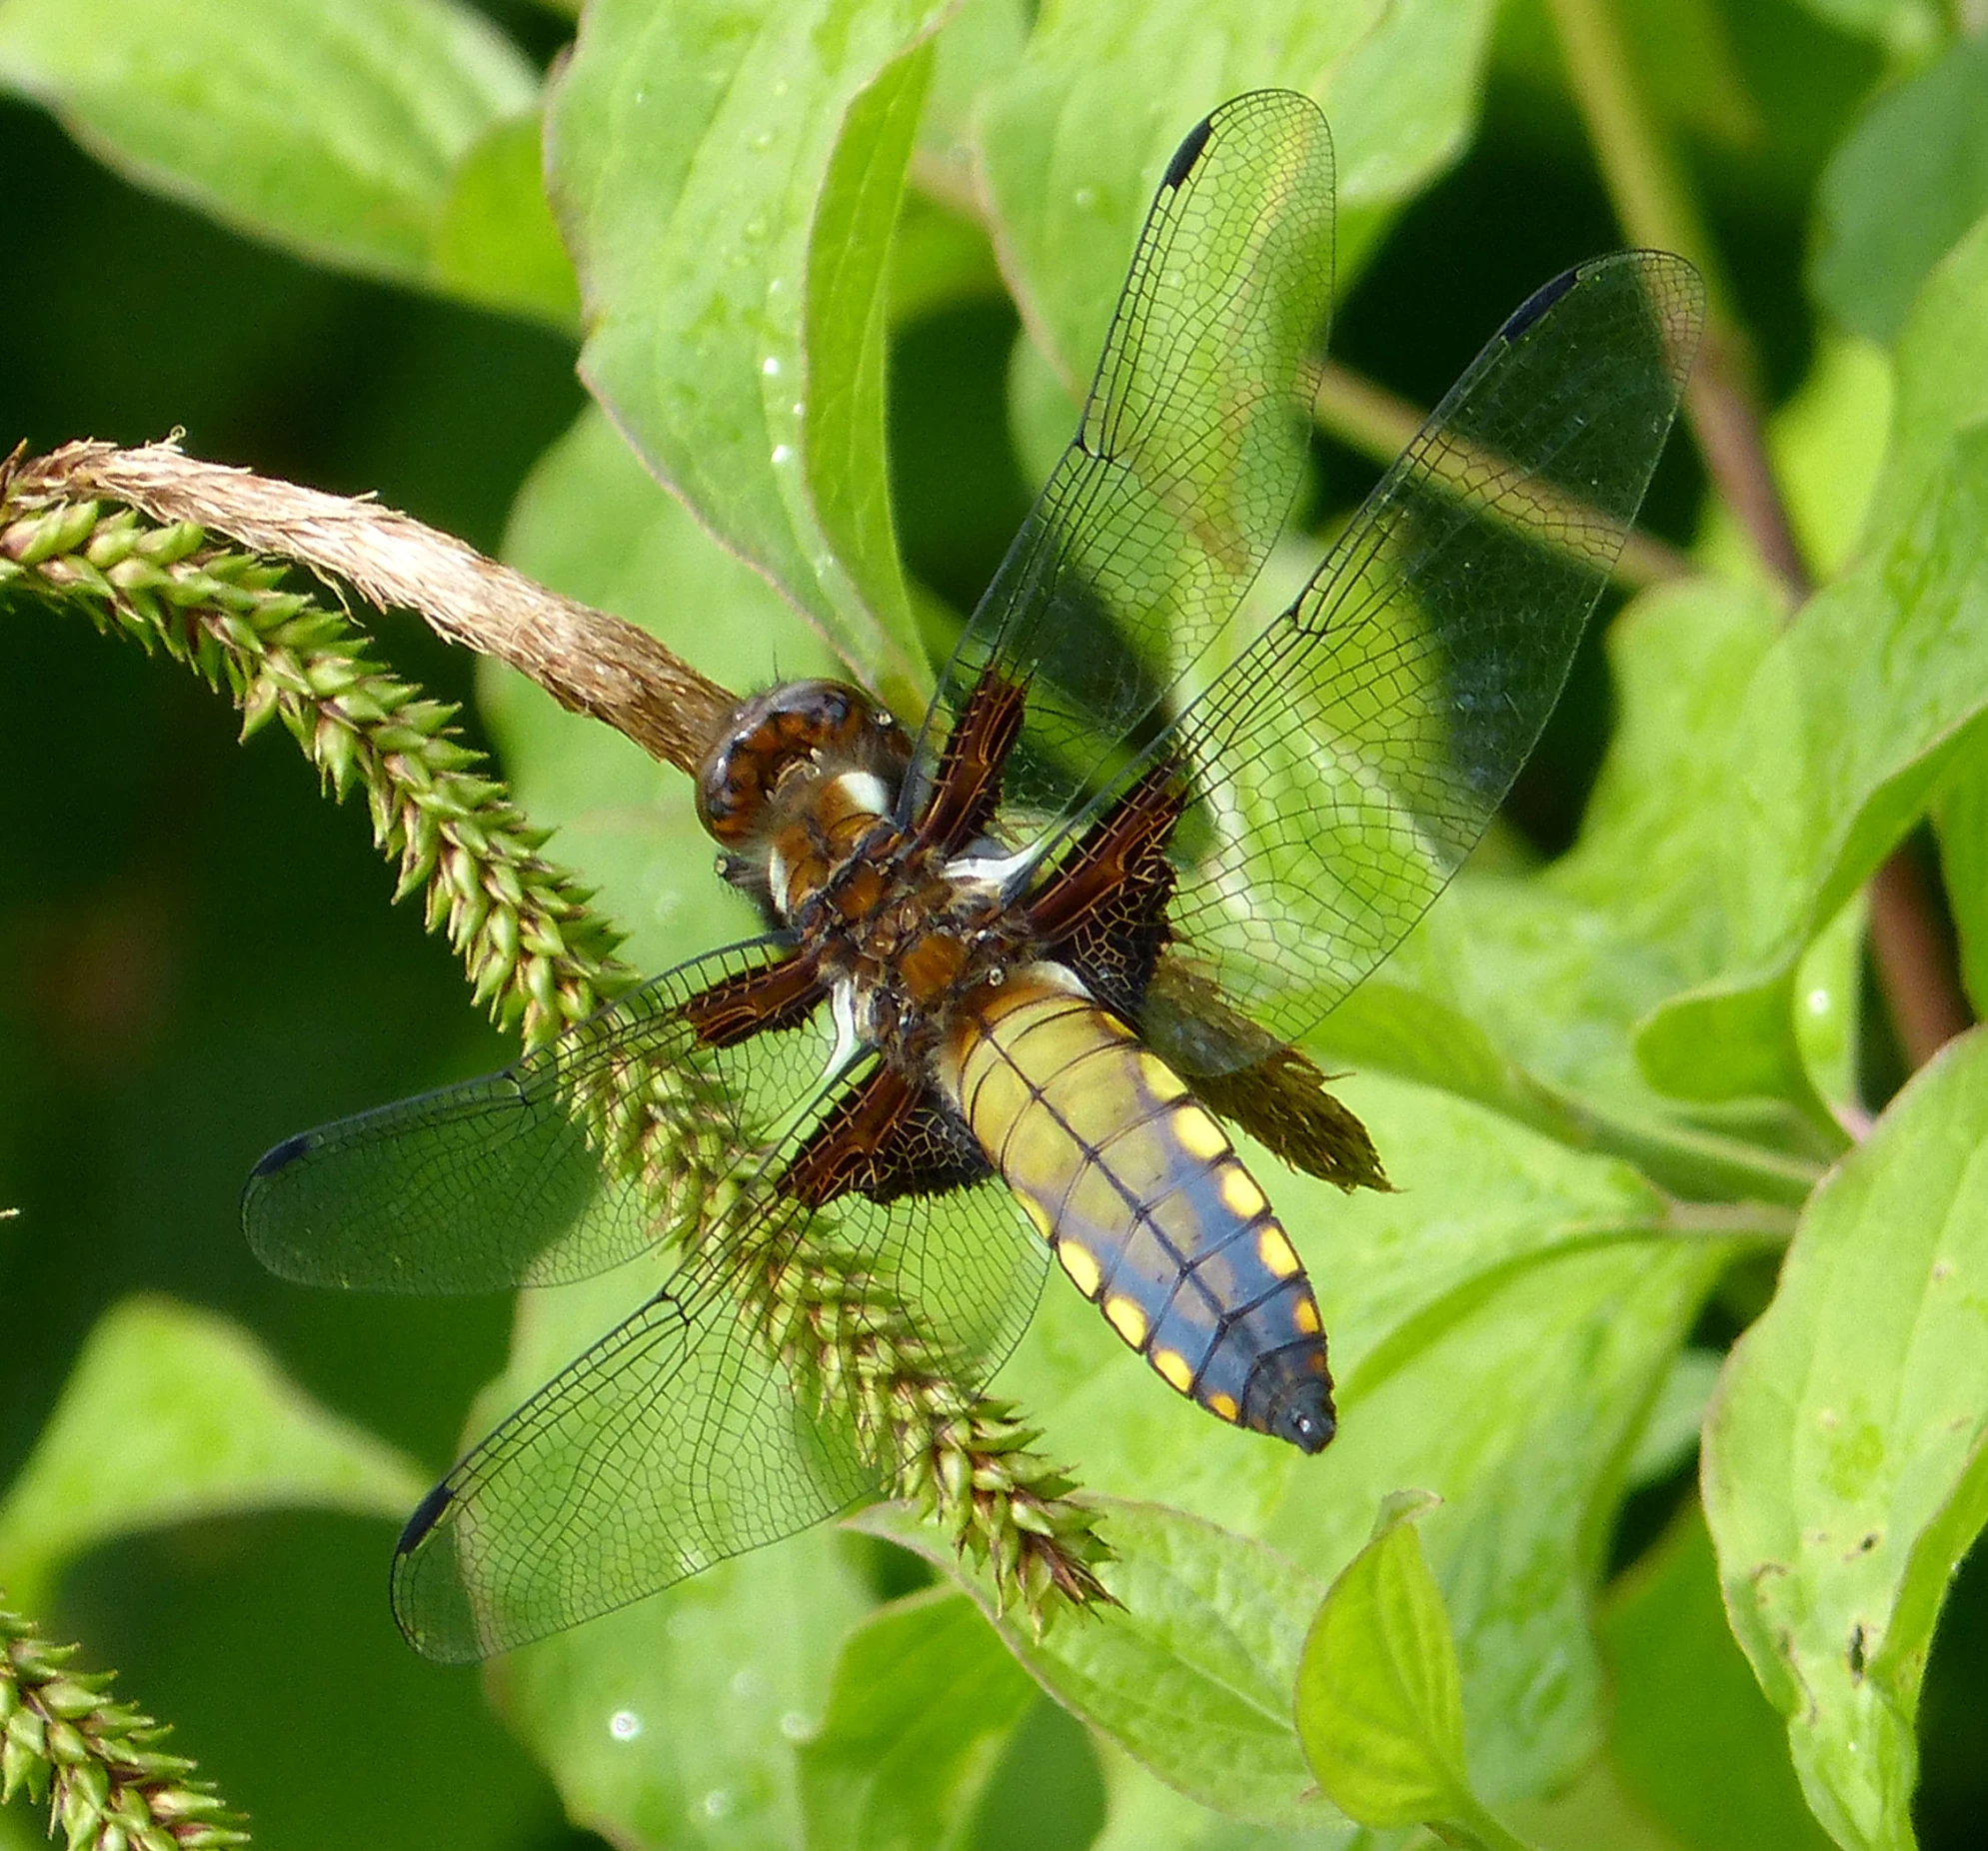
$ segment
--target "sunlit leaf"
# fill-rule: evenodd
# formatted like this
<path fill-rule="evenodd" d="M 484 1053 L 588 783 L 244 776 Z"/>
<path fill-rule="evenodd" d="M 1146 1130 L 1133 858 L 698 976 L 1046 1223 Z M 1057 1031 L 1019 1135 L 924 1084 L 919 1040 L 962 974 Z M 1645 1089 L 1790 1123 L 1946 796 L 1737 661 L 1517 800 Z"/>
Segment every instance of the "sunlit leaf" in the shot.
<path fill-rule="evenodd" d="M 931 58 L 925 42 L 946 9 L 936 0 L 671 7 L 615 0 L 593 7 L 554 100 L 549 125 L 554 201 L 581 272 L 587 308 L 583 373 L 647 463 L 721 539 L 765 573 L 891 703 L 916 719 L 930 686 L 898 564 L 888 501 L 883 418 L 887 259 Z"/>
<path fill-rule="evenodd" d="M 10 0 L 0 11 L 0 83 L 47 103 L 87 144 L 142 183 L 316 261 L 406 281 L 428 280 L 459 164 L 498 123 L 532 112 L 539 82 L 530 64 L 475 8 L 448 0 L 343 0 L 334 8 L 309 0 Z"/>
<path fill-rule="evenodd" d="M 1826 1851 L 1829 1841 L 1802 1800 L 1779 1717 L 1765 1700 L 1728 1627 L 1709 1536 L 1695 1503 L 1661 1540 L 1610 1592 L 1598 1626 L 1615 1696 L 1609 1738 L 1611 1759 L 1637 1800 L 1690 1851 Z"/>
<path fill-rule="evenodd" d="M 818 1851 L 844 1847 L 883 1851 L 917 1851 L 959 1843 L 996 1758 L 1036 1698 L 1034 1686 L 970 1599 L 937 1589 L 881 1609 L 846 1637 L 822 1725 L 800 1750 L 807 1843 Z"/>
<path fill-rule="evenodd" d="M 1311 92 L 1328 112 L 1337 154 L 1344 245 L 1377 229 L 1382 212 L 1423 184 L 1460 146 L 1475 111 L 1478 65 L 1490 11 L 1474 2 L 1321 8 L 1282 0 L 1253 0 L 1212 11 L 1189 0 L 1045 7 L 1021 62 L 983 102 L 978 141 L 997 247 L 1026 319 L 1059 376 L 1072 385 L 1086 375 L 1102 339 L 1151 188 L 1183 129 L 1220 99 L 1255 87 L 1278 86 Z"/>
<path fill-rule="evenodd" d="M 1737 1343 L 1707 1430 L 1704 1484 L 1727 1610 L 1768 1699 L 1782 1712 L 1808 1804 L 1844 1847 L 1910 1843 L 1908 1806 L 1917 1762 L 1911 1726 L 1937 1608 L 1950 1576 L 1988 1514 L 1988 1449 L 1982 1445 L 1982 1406 L 1988 1405 L 1988 1335 L 1978 1287 L 1988 1260 L 1988 1036 L 1975 1032 L 1947 1046 L 1890 1105 L 1873 1132 L 1817 1193 L 1790 1248 L 1773 1305 Z"/>
<path fill-rule="evenodd" d="M 1422 1551 L 1414 1519 L 1437 1501 L 1426 1494 L 1404 1494 L 1383 1506 L 1373 1536 L 1333 1582 L 1307 1634 L 1296 1683 L 1296 1719 L 1301 1745 L 1326 1794 L 1348 1815 L 1372 1827 L 1398 1827 L 1464 1818 L 1473 1806 L 1465 1765 L 1463 1718 L 1456 1656 L 1441 1598 Z"/>
<path fill-rule="evenodd" d="M 1813 292 L 1846 328 L 1884 342 L 1894 336 L 1926 272 L 1988 207 L 1988 42 L 1962 34 L 1935 63 L 1876 98 L 1834 156 L 1818 188 L 1816 241 L 1809 270 Z"/>
<path fill-rule="evenodd" d="M 1314 1794 L 1291 1719 L 1290 1696 L 1303 1630 L 1325 1589 L 1261 1543 L 1164 1506 L 1106 1501 L 1103 1531 L 1118 1555 L 1103 1575 L 1120 1606 L 1062 1620 L 1038 1640 L 1019 1615 L 996 1620 L 1020 1663 L 1053 1695 L 1184 1794 L 1237 1818 L 1289 1828 L 1336 1818 Z M 991 1608 L 986 1588 L 963 1570 L 943 1541 L 897 1506 L 881 1506 L 856 1520 L 866 1529 L 918 1549 L 942 1569 L 964 1576 L 969 1593 Z"/>
<path fill-rule="evenodd" d="M 30 1606 L 44 1594 L 46 1581 L 75 1555 L 113 1537 L 210 1516 L 305 1506 L 400 1518 L 423 1487 L 421 1470 L 388 1445 L 310 1400 L 250 1334 L 215 1315 L 160 1298 L 128 1298 L 104 1314 L 81 1351 L 55 1411 L 0 1505 L 0 1584 Z"/>

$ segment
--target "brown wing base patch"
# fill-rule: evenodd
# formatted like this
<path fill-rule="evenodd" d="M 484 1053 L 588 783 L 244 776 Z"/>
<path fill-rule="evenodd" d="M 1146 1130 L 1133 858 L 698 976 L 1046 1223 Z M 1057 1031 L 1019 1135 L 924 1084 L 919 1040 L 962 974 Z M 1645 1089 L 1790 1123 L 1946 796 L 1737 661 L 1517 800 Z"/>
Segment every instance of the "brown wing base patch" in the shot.
<path fill-rule="evenodd" d="M 908 1194 L 933 1194 L 979 1181 L 994 1171 L 969 1128 L 932 1088 L 916 1085 L 895 1068 L 880 1066 L 866 1079 L 849 1088 L 789 1164 L 779 1182 L 783 1192 L 816 1208 L 851 1190 L 884 1203 Z"/>
<path fill-rule="evenodd" d="M 1028 928 L 1050 954 L 1074 970 L 1098 1000 L 1128 1017 L 1135 1014 L 1167 936 L 1165 915 L 1175 876 L 1165 850 L 1185 803 L 1185 791 L 1173 765 L 1161 763 L 1135 782 L 1105 816 L 1090 828 L 1028 903 Z"/>
<path fill-rule="evenodd" d="M 683 1013 L 705 1045 L 724 1048 L 764 1031 L 796 1026 L 806 1020 L 828 991 L 821 979 L 815 955 L 790 955 L 743 971 L 714 984 L 687 1000 Z"/>

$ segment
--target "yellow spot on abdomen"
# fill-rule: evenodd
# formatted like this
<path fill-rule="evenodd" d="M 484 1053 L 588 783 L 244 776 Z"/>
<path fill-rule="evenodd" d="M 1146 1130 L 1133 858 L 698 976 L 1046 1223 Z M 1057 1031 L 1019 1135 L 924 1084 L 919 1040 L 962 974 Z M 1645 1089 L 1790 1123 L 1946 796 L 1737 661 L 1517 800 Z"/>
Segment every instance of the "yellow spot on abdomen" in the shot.
<path fill-rule="evenodd" d="M 1045 1240 L 1054 1243 L 1052 1224 L 1047 1212 L 1038 1201 L 1028 1194 L 1016 1191 L 1016 1198 L 1039 1235 Z"/>
<path fill-rule="evenodd" d="M 1056 1257 L 1083 1297 L 1094 1299 L 1100 1286 L 1101 1276 L 1097 1260 L 1087 1249 L 1073 1239 L 1063 1238 L 1055 1243 Z"/>
<path fill-rule="evenodd" d="M 1240 1219 L 1249 1221 L 1269 1207 L 1267 1200 L 1260 1188 L 1240 1163 L 1229 1165 L 1221 1175 L 1220 1190 L 1224 1204 Z"/>
<path fill-rule="evenodd" d="M 1190 1155 L 1204 1160 L 1211 1159 L 1223 1153 L 1228 1147 L 1226 1138 L 1209 1115 L 1196 1106 L 1179 1106 L 1170 1117 L 1173 1131 L 1179 1146 Z"/>
<path fill-rule="evenodd" d="M 1322 1327 L 1319 1312 L 1313 1299 L 1307 1294 L 1299 1300 L 1293 1308 L 1292 1322 L 1300 1332 L 1307 1335 L 1317 1334 Z"/>
<path fill-rule="evenodd" d="M 1259 1256 L 1268 1270 L 1279 1279 L 1288 1278 L 1300 1271 L 1300 1263 L 1289 1241 L 1278 1224 L 1272 1221 L 1264 1224 L 1257 1233 L 1257 1248 Z"/>
<path fill-rule="evenodd" d="M 1125 1342 L 1136 1350 L 1143 1345 L 1148 1329 L 1148 1321 L 1142 1309 L 1129 1297 L 1118 1295 L 1106 1300 L 1103 1307 L 1104 1315 Z"/>
<path fill-rule="evenodd" d="M 1204 1404 L 1211 1413 L 1224 1420 L 1233 1423 L 1239 1418 L 1239 1407 L 1234 1397 L 1222 1391 L 1214 1391 L 1207 1396 Z"/>
<path fill-rule="evenodd" d="M 1139 1071 L 1148 1090 L 1157 1102 L 1170 1103 L 1185 1096 L 1188 1089 L 1184 1083 L 1163 1060 L 1149 1051 L 1141 1050 L 1138 1059 Z"/>
<path fill-rule="evenodd" d="M 1164 1348 L 1154 1351 L 1150 1359 L 1153 1367 L 1175 1390 L 1184 1394 L 1189 1390 L 1192 1379 L 1192 1371 L 1185 1358 L 1175 1351 Z"/>

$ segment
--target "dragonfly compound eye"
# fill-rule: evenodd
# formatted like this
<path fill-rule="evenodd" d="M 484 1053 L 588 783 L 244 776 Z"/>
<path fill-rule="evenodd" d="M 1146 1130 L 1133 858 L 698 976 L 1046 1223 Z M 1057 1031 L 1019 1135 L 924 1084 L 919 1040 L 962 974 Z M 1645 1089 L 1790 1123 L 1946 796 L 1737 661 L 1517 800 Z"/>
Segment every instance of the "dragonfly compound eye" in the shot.
<path fill-rule="evenodd" d="M 700 820 L 711 835 L 727 847 L 747 842 L 769 825 L 768 808 L 791 773 L 804 766 L 828 777 L 852 770 L 876 773 L 893 792 L 909 759 L 910 745 L 899 725 L 856 688 L 827 680 L 810 680 L 782 685 L 750 698 L 736 709 L 706 759 L 698 781 L 697 801 Z"/>

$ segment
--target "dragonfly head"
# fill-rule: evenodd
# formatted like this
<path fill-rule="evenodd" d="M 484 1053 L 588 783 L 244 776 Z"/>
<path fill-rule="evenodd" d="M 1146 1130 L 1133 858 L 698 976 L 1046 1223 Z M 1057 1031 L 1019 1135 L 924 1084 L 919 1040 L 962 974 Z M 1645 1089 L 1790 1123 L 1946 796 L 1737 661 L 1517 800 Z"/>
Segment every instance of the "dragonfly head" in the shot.
<path fill-rule="evenodd" d="M 701 824 L 729 853 L 743 852 L 789 821 L 825 783 L 840 777 L 878 779 L 885 812 L 894 803 L 910 759 L 911 744 L 897 721 L 856 688 L 824 679 L 784 683 L 746 700 L 735 709 L 706 758 L 698 780 L 697 803 Z"/>

